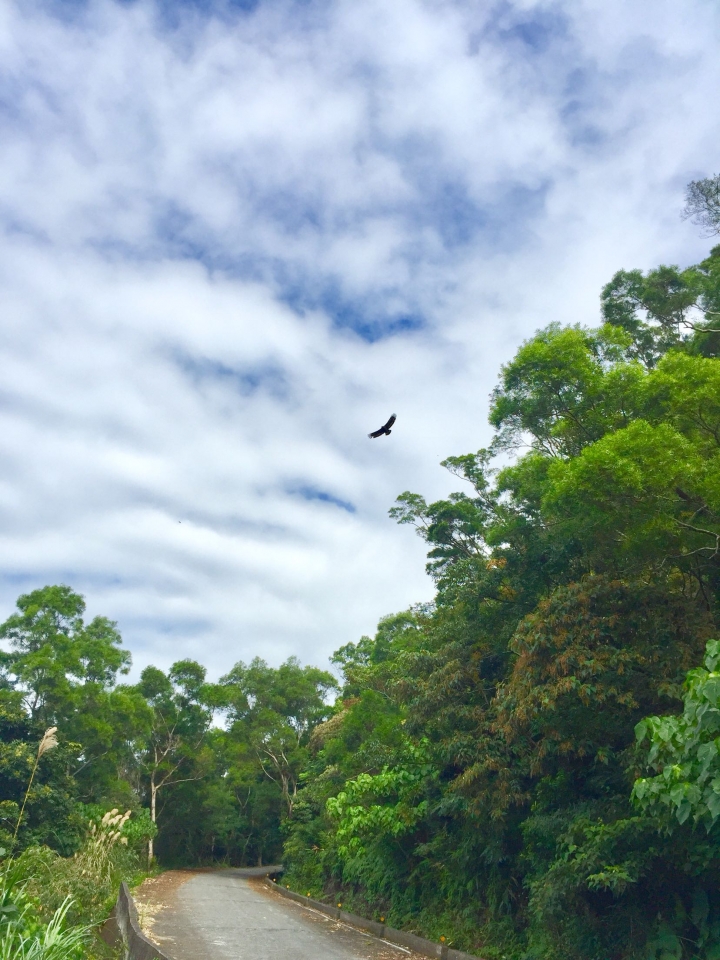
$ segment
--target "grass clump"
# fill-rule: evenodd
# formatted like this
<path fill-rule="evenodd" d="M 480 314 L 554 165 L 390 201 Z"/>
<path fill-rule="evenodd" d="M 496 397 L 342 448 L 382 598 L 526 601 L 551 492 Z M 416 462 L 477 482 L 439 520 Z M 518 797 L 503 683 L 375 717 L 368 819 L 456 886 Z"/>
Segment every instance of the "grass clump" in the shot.
<path fill-rule="evenodd" d="M 73 902 L 69 896 L 50 914 L 47 922 L 43 922 L 39 905 L 27 889 L 31 879 L 25 872 L 25 865 L 13 859 L 4 862 L 0 871 L 0 960 L 80 960 L 87 957 L 93 936 L 92 928 L 86 925 L 71 923 L 67 917 Z"/>
<path fill-rule="evenodd" d="M 123 830 L 132 814 L 113 809 L 99 819 L 90 823 L 85 841 L 74 856 L 66 858 L 45 846 L 31 846 L 17 857 L 7 859 L 0 868 L 0 960 L 61 960 L 71 960 L 107 957 L 107 950 L 96 934 L 111 910 L 121 881 L 136 876 L 140 871 L 138 855 L 130 846 Z"/>

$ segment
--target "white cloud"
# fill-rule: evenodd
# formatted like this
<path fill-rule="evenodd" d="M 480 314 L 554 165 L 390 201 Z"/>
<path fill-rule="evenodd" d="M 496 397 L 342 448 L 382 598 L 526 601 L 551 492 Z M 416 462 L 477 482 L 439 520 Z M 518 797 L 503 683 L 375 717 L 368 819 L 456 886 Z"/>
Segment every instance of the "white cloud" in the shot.
<path fill-rule="evenodd" d="M 195 655 L 217 673 L 258 653 L 275 663 L 291 653 L 320 664 L 335 647 L 372 630 L 379 616 L 431 596 L 422 543 L 385 517 L 396 495 L 407 487 L 437 497 L 456 486 L 437 461 L 487 442 L 486 403 L 500 365 L 535 328 L 552 320 L 594 322 L 599 288 L 619 268 L 698 260 L 708 245 L 677 219 L 686 180 L 717 168 L 718 12 L 701 0 L 684 4 L 595 2 L 477 4 L 420 0 L 262 4 L 251 14 L 183 9 L 171 29 L 150 3 L 89 2 L 80 6 L 9 1 L 0 7 L 0 271 L 2 298 L 0 413 L 0 601 L 8 613 L 18 592 L 61 579 L 87 594 L 90 610 L 116 617 L 138 665 Z M 391 439 L 370 443 L 364 436 L 393 410 L 400 415 Z"/>

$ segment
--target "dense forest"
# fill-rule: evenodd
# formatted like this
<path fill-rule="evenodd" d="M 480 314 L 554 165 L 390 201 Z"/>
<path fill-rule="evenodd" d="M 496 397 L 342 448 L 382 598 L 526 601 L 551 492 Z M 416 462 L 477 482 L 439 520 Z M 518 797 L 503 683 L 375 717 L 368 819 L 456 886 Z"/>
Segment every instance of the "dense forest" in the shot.
<path fill-rule="evenodd" d="M 720 246 L 697 266 L 617 273 L 602 291 L 598 325 L 548 326 L 524 344 L 502 371 L 489 408 L 495 438 L 487 449 L 448 458 L 443 464 L 462 484 L 461 491 L 435 503 L 405 491 L 390 512 L 398 523 L 412 525 L 428 544 L 428 570 L 436 584 L 435 601 L 382 619 L 374 638 L 364 637 L 333 654 L 334 672 L 298 664 L 239 663 L 215 684 L 195 661 L 179 661 L 166 673 L 148 666 L 135 685 L 121 682 L 130 662 L 114 623 L 102 618 L 85 623 L 83 598 L 64 585 L 24 594 L 0 630 L 7 652 L 0 653 L 0 845 L 15 855 L 34 850 L 65 859 L 82 847 L 90 822 L 112 809 L 132 812 L 125 826 L 137 856 L 165 865 L 284 862 L 289 886 L 488 958 L 563 960 L 720 958 L 720 629 Z M 688 211 L 717 233 L 720 216 L 717 178 L 690 186 Z M 58 745 L 41 756 L 37 744 L 55 726 Z"/>

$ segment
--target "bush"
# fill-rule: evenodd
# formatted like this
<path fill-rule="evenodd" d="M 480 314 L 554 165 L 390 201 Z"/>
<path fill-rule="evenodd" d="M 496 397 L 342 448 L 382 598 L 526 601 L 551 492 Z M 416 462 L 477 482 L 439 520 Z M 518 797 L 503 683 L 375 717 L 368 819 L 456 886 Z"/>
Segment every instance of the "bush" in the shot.
<path fill-rule="evenodd" d="M 0 960 L 84 960 L 87 956 L 86 948 L 89 944 L 92 936 L 90 926 L 71 924 L 67 918 L 73 902 L 68 896 L 49 918 L 46 924 L 41 921 L 38 905 L 27 891 L 32 878 L 26 874 L 26 865 L 17 860 L 10 860 L 5 862 L 0 872 Z"/>
<path fill-rule="evenodd" d="M 85 843 L 73 857 L 64 858 L 46 847 L 29 847 L 17 860 L 28 877 L 28 892 L 41 905 L 41 914 L 46 919 L 70 897 L 74 900 L 68 912 L 69 921 L 78 924 L 100 924 L 108 915 L 116 898 L 120 882 L 131 877 L 139 871 L 138 857 L 129 847 L 125 831 L 129 816 L 113 809 L 97 821 L 92 822 Z"/>
<path fill-rule="evenodd" d="M 0 869 L 0 960 L 78 960 L 107 954 L 93 933 L 110 913 L 121 881 L 137 874 L 139 870 L 138 854 L 131 848 L 127 834 L 130 812 L 122 814 L 116 808 L 90 823 L 84 844 L 74 856 L 65 858 L 46 846 L 30 846 L 17 857 L 7 859 Z M 142 838 L 144 829 L 142 822 L 135 835 Z"/>

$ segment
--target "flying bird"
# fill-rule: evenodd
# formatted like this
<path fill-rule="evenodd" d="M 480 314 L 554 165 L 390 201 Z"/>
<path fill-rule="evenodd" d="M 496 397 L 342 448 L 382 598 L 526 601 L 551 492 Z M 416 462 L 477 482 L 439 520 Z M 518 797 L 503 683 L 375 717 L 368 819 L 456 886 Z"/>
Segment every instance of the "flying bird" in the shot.
<path fill-rule="evenodd" d="M 387 422 L 382 427 L 375 431 L 368 434 L 368 438 L 377 438 L 383 435 L 388 435 L 391 433 L 391 429 L 396 420 L 396 414 L 393 413 Z"/>

